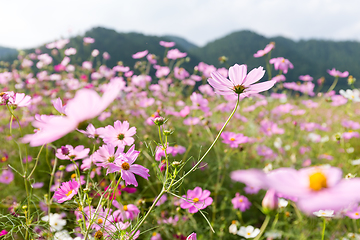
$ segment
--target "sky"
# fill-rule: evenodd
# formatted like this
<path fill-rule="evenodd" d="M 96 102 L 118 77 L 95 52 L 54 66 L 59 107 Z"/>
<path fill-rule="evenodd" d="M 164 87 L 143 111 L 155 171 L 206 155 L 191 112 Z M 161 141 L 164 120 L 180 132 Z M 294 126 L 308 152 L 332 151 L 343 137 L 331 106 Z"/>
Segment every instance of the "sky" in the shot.
<path fill-rule="evenodd" d="M 199 46 L 223 37 L 233 32 L 243 30 L 250 30 L 267 37 L 281 36 L 296 40 L 304 39 L 347 40 L 353 40 L 360 41 L 360 0 L 354 0 L 258 0 L 120 0 L 64 0 L 60 1 L 44 0 L 15 0 L 2 2 L 0 18 L 0 46 L 10 47 L 18 49 L 36 47 L 55 40 L 69 37 L 84 33 L 94 27 L 105 27 L 121 32 L 136 32 L 155 36 L 172 35 L 182 37 Z"/>

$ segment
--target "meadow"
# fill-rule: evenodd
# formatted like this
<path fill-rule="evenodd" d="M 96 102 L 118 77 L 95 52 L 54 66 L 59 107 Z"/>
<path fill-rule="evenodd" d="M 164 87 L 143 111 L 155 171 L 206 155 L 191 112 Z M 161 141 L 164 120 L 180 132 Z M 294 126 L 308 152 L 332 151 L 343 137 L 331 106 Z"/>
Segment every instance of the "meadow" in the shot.
<path fill-rule="evenodd" d="M 159 42 L 164 49 L 164 56 L 156 56 L 145 50 L 131 56 L 138 61 L 134 66 L 124 66 L 120 58 L 117 66 L 107 68 L 106 63 L 112 54 L 92 49 L 91 45 L 96 39 L 85 37 L 82 42 L 89 49 L 87 58 L 76 64 L 77 50 L 68 46 L 66 38 L 46 45 L 48 52 L 21 53 L 13 63 L 1 62 L 0 77 L 1 92 L 0 189 L 0 239 L 188 239 L 360 239 L 357 219 L 360 219 L 360 179 L 356 176 L 360 169 L 360 120 L 360 92 L 354 86 L 356 79 L 348 73 L 330 69 L 324 75 L 333 82 L 329 89 L 323 89 L 324 78 L 314 79 L 305 73 L 297 79 L 286 79 L 286 73 L 296 67 L 287 59 L 270 57 L 271 52 L 276 51 L 275 43 L 270 43 L 253 55 L 264 58 L 264 66 L 248 70 L 245 62 L 227 66 L 226 57 L 218 58 L 226 67 L 220 68 L 201 62 L 190 72 L 180 66 L 188 60 L 186 53 L 177 50 L 174 42 Z M 338 81 L 347 81 L 349 89 L 335 91 Z M 269 79 L 263 79 L 266 71 Z"/>

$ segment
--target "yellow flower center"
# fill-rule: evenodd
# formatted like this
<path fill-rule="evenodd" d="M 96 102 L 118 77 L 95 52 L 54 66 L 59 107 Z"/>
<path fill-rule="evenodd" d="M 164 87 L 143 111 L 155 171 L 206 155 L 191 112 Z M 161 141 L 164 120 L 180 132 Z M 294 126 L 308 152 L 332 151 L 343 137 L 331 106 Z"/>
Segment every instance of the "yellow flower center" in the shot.
<path fill-rule="evenodd" d="M 64 195 L 69 196 L 72 192 L 74 190 L 70 190 L 67 194 Z"/>
<path fill-rule="evenodd" d="M 76 178 L 76 174 L 74 172 L 71 176 L 72 179 Z"/>
<path fill-rule="evenodd" d="M 249 233 L 248 231 L 247 235 L 251 235 L 250 231 Z"/>
<path fill-rule="evenodd" d="M 3 162 L 4 162 L 8 159 L 6 157 L 2 157 L 1 160 Z"/>
<path fill-rule="evenodd" d="M 243 202 L 243 199 L 241 198 L 240 197 L 239 202 Z"/>
<path fill-rule="evenodd" d="M 235 141 L 235 138 L 233 137 L 229 139 L 231 140 L 229 141 Z"/>
<path fill-rule="evenodd" d="M 317 191 L 318 191 L 324 188 L 327 188 L 327 180 L 325 175 L 321 172 L 315 172 L 309 176 L 309 182 L 310 182 L 309 186 L 312 190 Z"/>
<path fill-rule="evenodd" d="M 129 163 L 125 162 L 123 163 L 122 163 L 121 167 L 122 165 L 122 169 L 127 170 L 129 170 L 130 166 Z"/>
<path fill-rule="evenodd" d="M 155 231 L 152 235 L 152 236 L 156 236 L 157 234 Z"/>
<path fill-rule="evenodd" d="M 98 224 L 102 224 L 103 222 L 103 220 L 99 218 L 97 221 Z"/>
<path fill-rule="evenodd" d="M 123 207 L 124 211 L 127 211 L 128 209 L 127 205 L 124 205 Z"/>
<path fill-rule="evenodd" d="M 199 201 L 199 198 L 193 198 L 193 202 L 195 203 Z"/>

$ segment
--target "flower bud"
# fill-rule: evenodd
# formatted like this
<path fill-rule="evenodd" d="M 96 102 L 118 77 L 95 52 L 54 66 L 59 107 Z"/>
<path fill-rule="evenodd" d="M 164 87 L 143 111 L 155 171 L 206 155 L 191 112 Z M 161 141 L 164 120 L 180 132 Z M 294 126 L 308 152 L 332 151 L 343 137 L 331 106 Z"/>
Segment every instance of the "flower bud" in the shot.
<path fill-rule="evenodd" d="M 59 168 L 60 171 L 62 171 L 66 169 L 67 168 L 63 165 L 60 165 Z"/>
<path fill-rule="evenodd" d="M 168 136 L 172 134 L 174 132 L 171 130 L 164 130 L 163 132 L 165 136 Z"/>
<path fill-rule="evenodd" d="M 276 195 L 276 194 L 275 190 L 271 189 L 269 189 L 266 193 L 266 194 L 262 202 L 263 211 L 265 214 L 269 214 L 272 210 L 276 210 L 278 207 L 278 198 Z"/>
<path fill-rule="evenodd" d="M 164 123 L 165 119 L 163 117 L 159 116 L 160 117 L 155 117 L 153 121 L 154 121 L 154 123 L 158 126 L 162 126 Z"/>

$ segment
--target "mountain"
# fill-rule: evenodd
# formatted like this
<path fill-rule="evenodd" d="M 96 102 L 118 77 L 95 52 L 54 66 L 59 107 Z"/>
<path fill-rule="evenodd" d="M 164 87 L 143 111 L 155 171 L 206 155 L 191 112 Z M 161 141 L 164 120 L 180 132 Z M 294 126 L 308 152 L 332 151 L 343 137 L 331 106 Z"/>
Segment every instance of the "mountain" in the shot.
<path fill-rule="evenodd" d="M 0 46 L 0 57 L 1 59 L 6 58 L 10 56 L 17 55 L 18 51 L 16 49 L 4 47 Z"/>
<path fill-rule="evenodd" d="M 183 38 L 176 36 L 169 35 L 165 35 L 164 37 L 174 42 L 176 42 L 177 45 L 182 47 L 183 48 L 187 51 L 191 51 L 190 50 L 198 48 L 198 46 L 190 42 Z"/>
<path fill-rule="evenodd" d="M 191 49 L 189 52 L 201 59 L 205 59 L 207 63 L 212 64 L 217 67 L 224 66 L 219 63 L 218 59 L 221 55 L 228 57 L 228 65 L 247 63 L 249 69 L 260 66 L 265 66 L 265 58 L 254 58 L 253 54 L 262 49 L 270 42 L 275 42 L 276 46 L 272 52 L 270 57 L 283 57 L 288 59 L 294 64 L 294 69 L 290 69 L 286 75 L 287 81 L 298 81 L 298 76 L 308 74 L 317 79 L 325 75 L 326 80 L 325 85 L 330 86 L 334 78 L 327 74 L 327 69 L 335 68 L 341 71 L 348 71 L 355 77 L 360 78 L 360 70 L 359 66 L 360 62 L 360 42 L 346 41 L 340 42 L 320 40 L 307 40 L 295 41 L 282 37 L 267 38 L 251 31 L 238 31 L 209 43 L 205 46 L 201 48 Z M 344 88 L 348 88 L 347 81 L 340 80 L 337 89 Z M 356 86 L 360 86 L 358 81 Z"/>
<path fill-rule="evenodd" d="M 282 37 L 267 38 L 252 31 L 241 31 L 235 32 L 209 43 L 203 47 L 198 47 L 185 39 L 175 36 L 151 36 L 133 32 L 129 33 L 119 33 L 113 30 L 100 27 L 96 27 L 86 32 L 84 36 L 93 38 L 97 41 L 89 46 L 83 44 L 83 36 L 72 37 L 67 47 L 75 47 L 78 53 L 70 58 L 73 64 L 80 64 L 90 56 L 92 49 L 97 49 L 101 52 L 107 51 L 111 57 L 106 63 L 110 67 L 117 65 L 118 61 L 122 61 L 124 65 L 132 67 L 138 60 L 131 57 L 136 52 L 147 50 L 151 53 L 157 56 L 158 64 L 163 64 L 164 51 L 164 47 L 159 45 L 160 40 L 176 42 L 176 47 L 182 52 L 188 52 L 188 59 L 181 65 L 191 73 L 193 72 L 193 68 L 201 61 L 219 67 L 228 67 L 236 63 L 241 64 L 247 64 L 249 70 L 253 68 L 266 65 L 265 58 L 254 58 L 253 54 L 262 49 L 270 42 L 275 42 L 276 46 L 271 53 L 271 57 L 284 57 L 290 60 L 294 64 L 294 69 L 290 69 L 286 75 L 287 81 L 298 81 L 298 76 L 308 74 L 312 76 L 315 80 L 323 76 L 326 78 L 324 90 L 333 83 L 333 77 L 327 73 L 327 69 L 335 68 L 341 71 L 348 71 L 356 78 L 360 79 L 360 60 L 360 43 L 352 41 L 344 41 L 340 42 L 320 40 L 307 40 L 295 41 Z M 341 79 L 336 89 L 348 88 L 346 79 Z M 221 64 L 218 60 L 220 56 L 225 56 L 229 58 L 225 64 Z M 51 52 L 43 46 L 39 48 L 44 52 Z M 355 87 L 360 87 L 360 80 L 355 83 Z M 29 49 L 25 52 L 33 52 L 35 49 Z M 153 74 L 155 70 L 153 68 L 150 73 Z M 53 59 L 55 63 L 60 60 Z"/>

